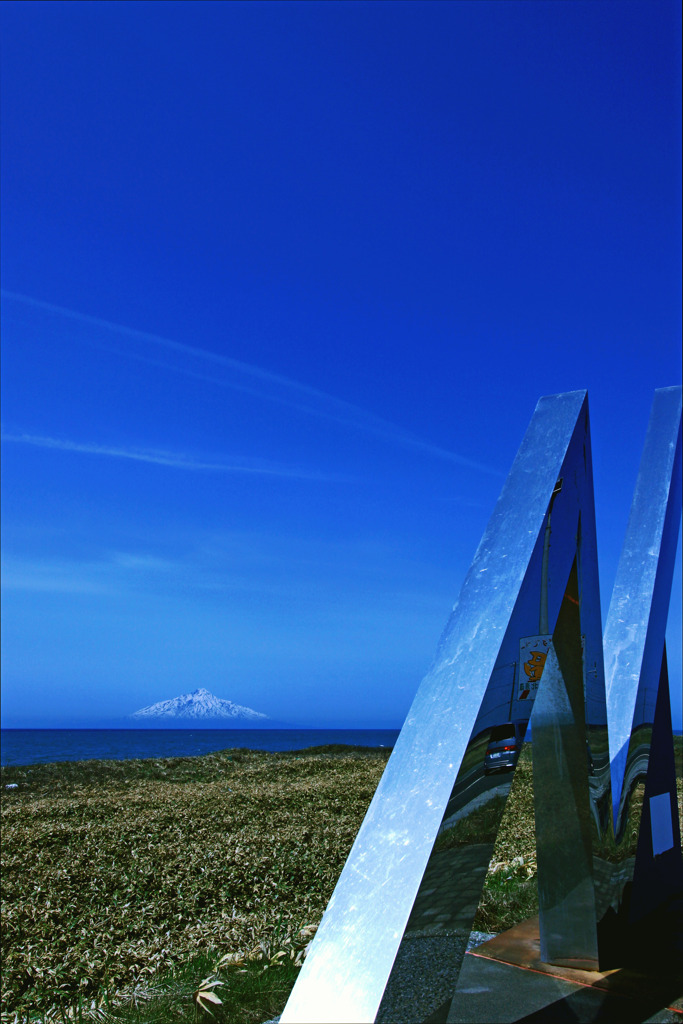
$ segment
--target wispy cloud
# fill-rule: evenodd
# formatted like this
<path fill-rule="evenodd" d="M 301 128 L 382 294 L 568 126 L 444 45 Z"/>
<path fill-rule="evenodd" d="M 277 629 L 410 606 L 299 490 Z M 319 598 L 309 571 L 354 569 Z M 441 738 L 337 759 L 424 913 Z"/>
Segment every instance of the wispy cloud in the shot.
<path fill-rule="evenodd" d="M 2 566 L 2 587 L 4 591 L 20 591 L 37 593 L 105 595 L 113 592 L 111 585 L 101 574 L 94 565 L 86 563 L 77 564 L 56 560 L 46 560 L 16 559 L 4 556 Z"/>
<path fill-rule="evenodd" d="M 29 558 L 12 555 L 4 556 L 2 564 L 2 586 L 4 590 L 44 593 L 103 595 L 119 595 L 142 585 L 158 584 L 165 587 L 170 576 L 187 574 L 187 566 L 181 561 L 161 558 L 156 555 L 115 551 L 103 553 L 100 558 Z"/>
<path fill-rule="evenodd" d="M 191 366 L 155 359 L 148 354 L 127 350 L 121 353 L 127 357 L 158 365 L 170 371 L 257 396 L 262 399 L 281 404 L 313 416 L 333 421 L 352 429 L 368 433 L 394 444 L 483 473 L 501 476 L 500 470 L 423 440 L 393 423 L 366 410 L 306 384 L 251 364 L 200 347 L 179 342 L 151 333 L 135 329 L 14 292 L 2 290 L 1 296 L 31 307 L 65 317 L 75 322 L 114 334 L 140 343 L 149 350 L 155 349 L 187 357 L 196 364 L 223 369 L 222 375 L 204 373 Z"/>
<path fill-rule="evenodd" d="M 344 478 L 272 463 L 254 458 L 236 458 L 230 462 L 214 461 L 162 450 L 125 448 L 22 433 L 7 432 L 2 430 L 2 441 L 30 445 L 41 448 L 144 462 L 183 470 L 222 473 L 236 473 L 321 481 L 340 481 Z"/>
<path fill-rule="evenodd" d="M 4 551 L 2 562 L 2 590 L 50 594 L 102 596 L 116 598 L 138 594 L 184 603 L 190 594 L 201 594 L 218 603 L 234 600 L 239 604 L 257 595 L 261 610 L 272 600 L 282 609 L 306 606 L 314 610 L 316 621 L 334 621 L 341 613 L 346 619 L 350 603 L 355 608 L 379 602 L 384 608 L 403 607 L 445 609 L 442 578 L 411 552 L 401 552 L 390 540 L 348 539 L 344 540 L 288 534 L 284 535 L 256 530 L 190 534 L 181 540 L 157 537 L 154 549 L 88 548 L 87 553 L 29 555 L 16 550 Z"/>

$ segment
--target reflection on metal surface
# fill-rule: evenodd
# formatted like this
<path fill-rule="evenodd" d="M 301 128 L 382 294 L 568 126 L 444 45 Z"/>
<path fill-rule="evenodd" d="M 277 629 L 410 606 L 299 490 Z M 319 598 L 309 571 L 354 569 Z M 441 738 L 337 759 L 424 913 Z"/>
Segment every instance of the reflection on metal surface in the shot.
<path fill-rule="evenodd" d="M 583 662 L 577 565 L 575 561 L 568 583 L 543 675 L 543 684 L 536 702 L 532 719 L 534 788 L 539 899 L 541 955 L 544 961 L 582 968 L 596 967 L 598 960 L 597 927 L 592 858 L 592 824 L 589 782 L 587 766 Z"/>
<path fill-rule="evenodd" d="M 681 512 L 681 388 L 669 388 L 656 391 L 628 525 L 606 623 L 604 641 L 614 832 L 611 865 L 609 904 L 601 928 L 601 961 L 610 966 L 672 951 L 683 958 L 682 923 L 670 912 L 675 900 L 683 898 L 683 862 L 676 792 L 666 653 L 664 638 Z M 655 948 L 646 936 L 653 932 L 661 937 Z"/>
<path fill-rule="evenodd" d="M 661 668 L 666 622 L 681 511 L 681 388 L 669 388 L 656 391 L 628 525 L 605 627 L 604 645 L 615 828 L 619 830 L 619 805 L 624 793 L 628 771 L 632 771 L 633 747 L 642 744 L 635 732 L 652 725 Z"/>
<path fill-rule="evenodd" d="M 673 822 L 670 796 L 669 792 L 649 797 L 649 808 L 651 823 L 652 853 L 654 857 L 666 852 L 674 847 Z"/>
<path fill-rule="evenodd" d="M 520 638 L 520 674 L 518 688 L 518 699 L 533 702 L 536 696 L 551 643 L 553 638 L 547 634 L 542 634 L 537 636 Z"/>
<path fill-rule="evenodd" d="M 453 995 L 523 738 L 532 716 L 541 945 L 545 959 L 576 966 L 595 966 L 614 954 L 628 886 L 628 914 L 639 913 L 654 864 L 669 857 L 666 805 L 668 761 L 647 757 L 654 732 L 666 732 L 662 693 L 669 694 L 662 661 L 663 625 L 658 621 L 663 683 L 648 676 L 631 702 L 634 733 L 624 763 L 614 830 L 587 399 L 584 392 L 541 398 L 442 637 L 434 663 L 421 684 L 281 1020 L 287 1022 L 422 1022 L 447 1007 Z M 665 571 L 650 603 L 665 620 L 668 598 Z M 676 539 L 668 504 L 663 519 L 669 549 Z M 640 807 L 647 822 L 648 852 L 643 851 L 645 829 L 633 828 Z M 671 811 L 671 832 L 678 843 L 676 806 Z M 613 646 L 610 665 L 624 667 Z M 647 589 L 648 581 L 634 579 L 633 586 Z M 622 685 L 610 675 L 614 695 Z M 664 444 L 661 428 L 654 449 Z M 619 615 L 628 607 L 620 595 Z"/>

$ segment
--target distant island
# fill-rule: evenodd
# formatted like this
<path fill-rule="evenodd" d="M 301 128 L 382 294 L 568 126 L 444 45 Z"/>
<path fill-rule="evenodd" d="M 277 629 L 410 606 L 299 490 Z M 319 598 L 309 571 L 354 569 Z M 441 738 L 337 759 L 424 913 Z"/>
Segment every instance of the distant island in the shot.
<path fill-rule="evenodd" d="M 271 722 L 269 716 L 250 708 L 217 697 L 204 688 L 198 688 L 192 692 L 139 709 L 128 717 L 137 724 L 183 724 L 228 726 L 252 725 L 257 727 Z"/>

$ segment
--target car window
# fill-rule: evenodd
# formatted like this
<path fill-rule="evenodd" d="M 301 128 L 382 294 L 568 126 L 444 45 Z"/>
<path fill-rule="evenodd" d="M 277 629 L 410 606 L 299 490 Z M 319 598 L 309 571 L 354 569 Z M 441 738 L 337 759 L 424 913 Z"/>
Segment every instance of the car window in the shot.
<path fill-rule="evenodd" d="M 510 738 L 515 738 L 516 734 L 514 724 L 512 723 L 507 723 L 503 725 L 492 727 L 490 741 L 494 742 Z"/>

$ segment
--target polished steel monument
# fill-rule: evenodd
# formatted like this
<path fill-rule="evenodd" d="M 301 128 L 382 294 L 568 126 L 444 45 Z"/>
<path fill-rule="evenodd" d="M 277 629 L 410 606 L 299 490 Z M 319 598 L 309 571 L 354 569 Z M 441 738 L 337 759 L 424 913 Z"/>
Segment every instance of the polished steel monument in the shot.
<path fill-rule="evenodd" d="M 683 876 L 664 637 L 681 509 L 681 388 L 656 391 L 628 528 L 602 641 L 588 405 L 585 391 L 541 398 L 439 644 L 434 663 L 421 684 L 281 1019 L 283 1024 L 453 1020 L 457 981 L 522 741 L 531 721 L 542 959 L 554 964 L 604 970 L 645 954 L 643 938 L 652 923 L 661 930 L 671 927 L 670 903 L 683 894 Z"/>

